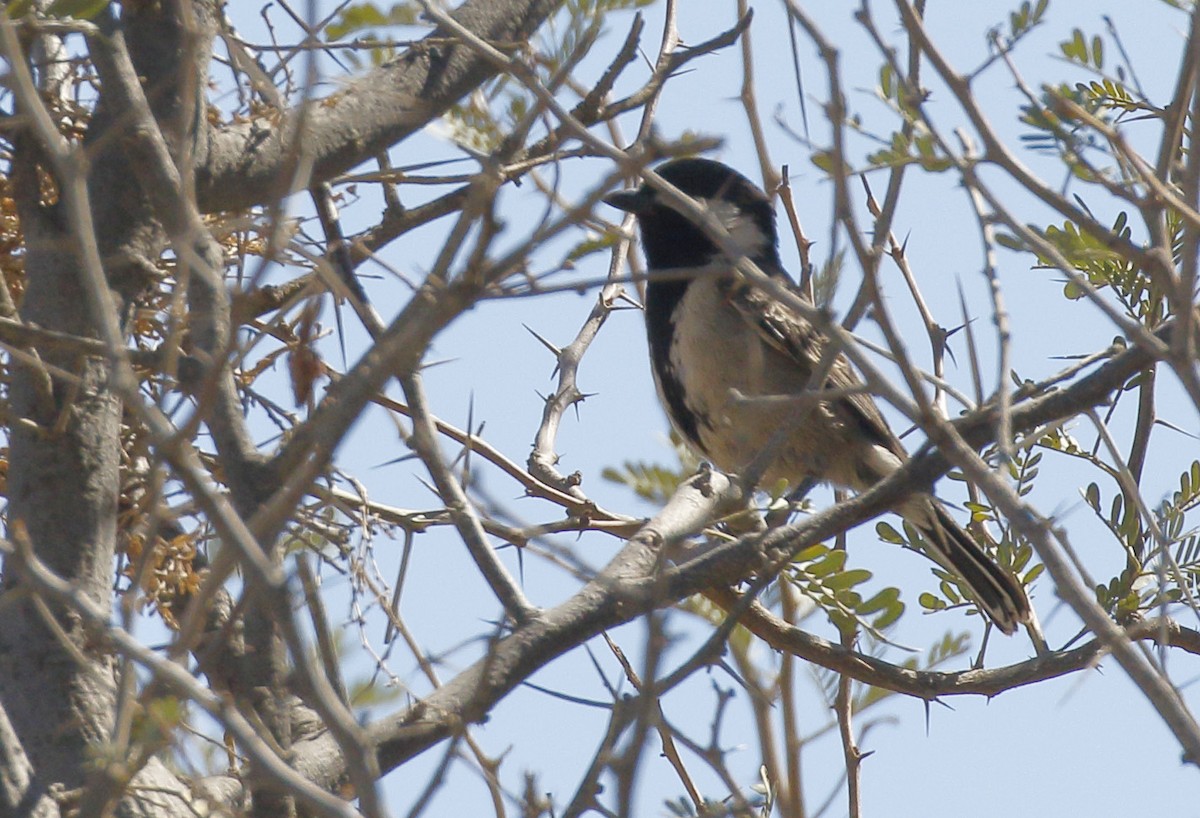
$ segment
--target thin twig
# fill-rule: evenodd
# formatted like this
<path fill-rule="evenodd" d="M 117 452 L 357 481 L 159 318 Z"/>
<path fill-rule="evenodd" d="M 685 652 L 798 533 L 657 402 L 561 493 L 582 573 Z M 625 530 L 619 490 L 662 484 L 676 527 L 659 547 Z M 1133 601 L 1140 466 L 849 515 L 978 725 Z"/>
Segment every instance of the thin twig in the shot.
<path fill-rule="evenodd" d="M 439 494 L 454 520 L 463 541 L 484 578 L 509 617 L 518 625 L 527 622 L 538 614 L 537 608 L 527 599 L 517 583 L 496 555 L 479 520 L 478 515 L 466 494 L 445 463 L 436 442 L 434 425 L 429 415 L 419 374 L 414 373 L 401 378 L 413 420 L 413 431 L 410 444 L 423 461 L 433 480 Z"/>
<path fill-rule="evenodd" d="M 862 813 L 861 796 L 861 762 L 863 757 L 858 748 L 854 733 L 853 718 L 853 680 L 849 675 L 841 674 L 838 680 L 838 686 L 834 705 L 843 752 L 843 760 L 846 776 L 848 811 L 850 818 L 861 818 Z M 854 632 L 842 631 L 842 646 L 848 650 L 852 648 L 855 638 Z"/>

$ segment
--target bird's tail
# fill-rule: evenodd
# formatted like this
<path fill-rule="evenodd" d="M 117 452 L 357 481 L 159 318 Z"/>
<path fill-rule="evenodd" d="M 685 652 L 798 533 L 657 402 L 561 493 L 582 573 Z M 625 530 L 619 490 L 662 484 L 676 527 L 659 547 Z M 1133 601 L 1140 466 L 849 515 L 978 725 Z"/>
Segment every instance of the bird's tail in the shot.
<path fill-rule="evenodd" d="M 921 498 L 920 514 L 907 507 L 904 515 L 924 536 L 931 557 L 962 579 L 980 608 L 1004 634 L 1012 635 L 1020 624 L 1030 622 L 1032 615 L 1030 603 L 1020 583 L 990 557 L 968 533 L 955 521 L 941 504 L 929 498 Z"/>

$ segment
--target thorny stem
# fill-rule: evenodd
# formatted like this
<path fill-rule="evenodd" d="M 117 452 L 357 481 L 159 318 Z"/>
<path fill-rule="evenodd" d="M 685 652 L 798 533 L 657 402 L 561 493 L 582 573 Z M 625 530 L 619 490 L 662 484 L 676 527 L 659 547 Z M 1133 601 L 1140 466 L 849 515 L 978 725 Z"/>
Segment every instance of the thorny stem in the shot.
<path fill-rule="evenodd" d="M 853 678 L 844 674 L 839 676 L 834 708 L 836 713 L 840 737 L 843 750 L 843 762 L 846 776 L 849 818 L 861 818 L 861 762 L 863 757 L 856 743 L 853 724 Z M 842 632 L 842 646 L 848 649 L 853 645 L 856 635 L 852 632 Z"/>

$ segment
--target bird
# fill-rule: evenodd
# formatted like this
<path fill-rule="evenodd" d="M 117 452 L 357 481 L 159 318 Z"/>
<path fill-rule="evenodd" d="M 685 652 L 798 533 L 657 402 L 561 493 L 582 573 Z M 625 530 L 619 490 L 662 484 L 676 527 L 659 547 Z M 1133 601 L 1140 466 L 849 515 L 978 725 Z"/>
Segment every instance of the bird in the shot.
<path fill-rule="evenodd" d="M 674 208 L 654 187 L 644 183 L 605 196 L 604 203 L 635 216 L 647 267 L 644 314 L 653 380 L 671 425 L 694 452 L 724 472 L 737 474 L 754 464 L 768 486 L 785 481 L 791 488 L 814 480 L 862 492 L 901 467 L 909 457 L 843 352 L 821 362 L 830 340 L 795 309 L 737 274 L 734 262 L 702 228 Z M 697 202 L 723 225 L 736 247 L 765 274 L 801 298 L 806 298 L 780 263 L 774 205 L 764 192 L 739 172 L 713 159 L 690 157 L 670 160 L 654 168 L 660 177 Z M 928 556 L 961 579 L 980 610 L 1006 635 L 1032 620 L 1032 609 L 1021 583 L 998 563 L 956 522 L 944 505 L 928 493 L 910 495 L 893 509 L 921 533 Z M 813 396 L 812 373 L 824 365 L 828 373 Z"/>

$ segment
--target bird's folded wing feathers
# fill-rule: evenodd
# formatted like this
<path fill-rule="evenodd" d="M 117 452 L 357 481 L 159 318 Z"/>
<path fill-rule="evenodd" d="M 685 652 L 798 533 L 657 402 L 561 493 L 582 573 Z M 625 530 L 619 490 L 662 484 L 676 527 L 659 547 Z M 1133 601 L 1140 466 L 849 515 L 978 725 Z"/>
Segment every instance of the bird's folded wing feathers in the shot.
<path fill-rule="evenodd" d="M 727 286 L 729 302 L 767 345 L 792 360 L 800 371 L 811 374 L 821 363 L 821 357 L 830 342 L 827 338 L 786 304 L 748 282 L 730 280 Z M 903 459 L 908 459 L 905 450 L 884 419 L 872 397 L 864 392 L 840 396 L 829 401 L 844 419 L 860 429 L 870 441 L 884 447 Z M 853 370 L 847 358 L 839 353 L 830 365 L 822 388 L 837 390 L 855 389 L 862 386 L 862 381 Z"/>

